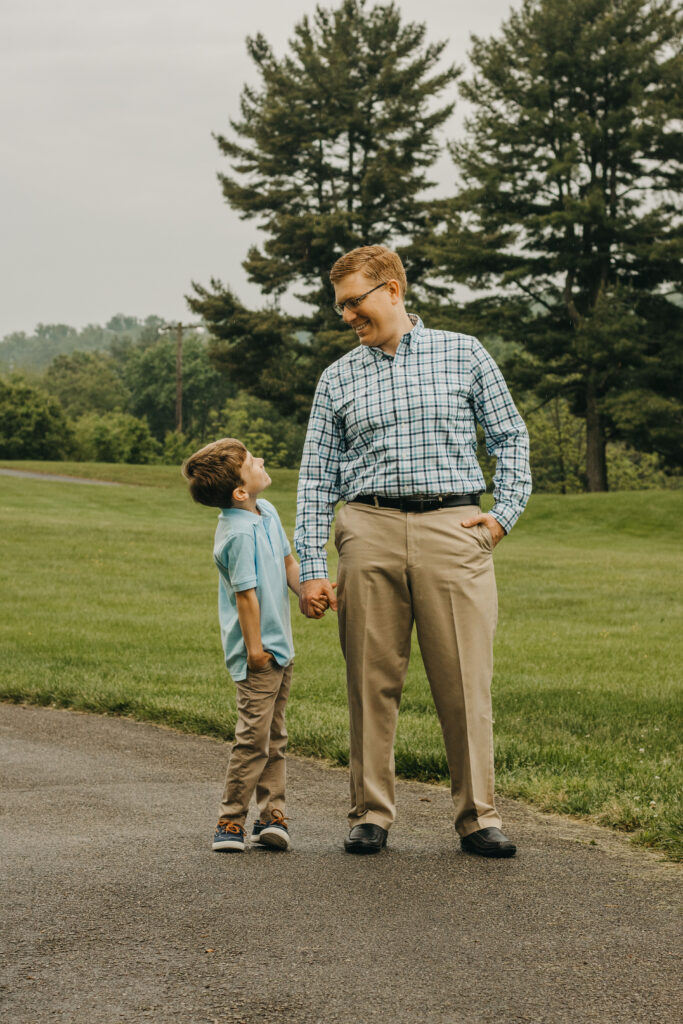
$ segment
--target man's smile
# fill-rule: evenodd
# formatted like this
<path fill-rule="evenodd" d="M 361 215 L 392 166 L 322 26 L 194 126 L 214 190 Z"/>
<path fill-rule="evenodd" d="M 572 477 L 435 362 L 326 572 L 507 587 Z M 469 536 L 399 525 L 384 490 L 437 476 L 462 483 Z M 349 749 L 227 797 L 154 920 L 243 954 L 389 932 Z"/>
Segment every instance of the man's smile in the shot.
<path fill-rule="evenodd" d="M 367 327 L 371 324 L 368 318 L 357 322 L 352 325 L 353 329 L 356 333 L 361 333 Z"/>

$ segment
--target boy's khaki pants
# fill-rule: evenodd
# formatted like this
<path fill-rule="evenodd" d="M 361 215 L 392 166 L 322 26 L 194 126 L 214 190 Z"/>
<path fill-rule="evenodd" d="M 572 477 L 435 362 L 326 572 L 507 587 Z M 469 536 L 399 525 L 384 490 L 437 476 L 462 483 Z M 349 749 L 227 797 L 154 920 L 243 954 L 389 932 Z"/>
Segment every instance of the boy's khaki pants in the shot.
<path fill-rule="evenodd" d="M 260 820 L 266 822 L 271 820 L 274 808 L 285 814 L 285 782 L 286 778 L 285 755 L 287 736 L 285 721 L 285 710 L 291 684 L 293 665 L 282 668 L 272 659 L 265 668 L 255 671 L 248 669 L 246 680 L 236 681 L 238 718 L 228 766 L 225 787 L 219 817 L 220 822 L 234 822 L 244 825 L 252 795 L 256 794 Z"/>
<path fill-rule="evenodd" d="M 497 618 L 497 599 L 490 532 L 482 523 L 465 529 L 460 522 L 480 512 L 478 506 L 463 506 L 419 514 L 350 503 L 342 507 L 336 517 L 335 544 L 339 553 L 338 586 L 340 640 L 346 662 L 350 724 L 350 825 L 373 823 L 388 829 L 395 817 L 393 746 L 402 689 L 409 661 L 412 627 L 415 622 L 422 657 L 444 738 L 457 830 L 461 837 L 485 827 L 502 825 L 495 807 L 491 700 L 492 648 Z"/>

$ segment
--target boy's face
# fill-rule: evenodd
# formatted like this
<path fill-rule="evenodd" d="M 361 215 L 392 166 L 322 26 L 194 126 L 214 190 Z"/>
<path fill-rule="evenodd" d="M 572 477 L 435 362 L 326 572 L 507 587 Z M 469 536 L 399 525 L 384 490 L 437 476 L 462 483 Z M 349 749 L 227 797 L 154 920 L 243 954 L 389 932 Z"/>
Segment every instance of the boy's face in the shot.
<path fill-rule="evenodd" d="M 250 498 L 255 498 L 270 485 L 271 479 L 265 470 L 263 458 L 256 458 L 248 451 L 239 473 L 244 484 L 233 491 L 233 497 L 240 501 Z"/>

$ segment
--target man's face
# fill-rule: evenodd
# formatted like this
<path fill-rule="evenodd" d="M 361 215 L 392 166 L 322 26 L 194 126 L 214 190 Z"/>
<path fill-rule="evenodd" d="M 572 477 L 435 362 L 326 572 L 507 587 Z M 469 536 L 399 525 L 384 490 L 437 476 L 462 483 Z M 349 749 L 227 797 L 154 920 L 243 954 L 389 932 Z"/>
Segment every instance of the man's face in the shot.
<path fill-rule="evenodd" d="M 367 277 L 361 270 L 349 275 L 334 283 L 335 299 L 340 305 L 349 299 L 354 299 L 374 289 L 358 306 L 345 306 L 342 320 L 353 329 L 362 344 L 373 347 L 383 345 L 393 335 L 396 316 L 396 305 L 394 292 L 398 292 L 397 282 L 392 282 L 382 287 L 377 288 L 378 282 Z"/>
<path fill-rule="evenodd" d="M 240 470 L 240 475 L 243 483 L 243 487 L 250 497 L 254 498 L 270 485 L 271 479 L 265 470 L 263 458 L 256 458 L 248 451 Z"/>

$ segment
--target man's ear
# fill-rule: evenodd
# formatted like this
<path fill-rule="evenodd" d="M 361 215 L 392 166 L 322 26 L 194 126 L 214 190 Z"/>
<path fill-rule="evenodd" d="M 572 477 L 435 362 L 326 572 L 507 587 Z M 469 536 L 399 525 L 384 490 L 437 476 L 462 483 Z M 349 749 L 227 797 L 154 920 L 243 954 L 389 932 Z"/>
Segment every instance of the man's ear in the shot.
<path fill-rule="evenodd" d="M 399 282 L 394 279 L 390 279 L 387 283 L 392 302 L 395 303 L 398 301 L 401 301 L 401 292 Z"/>

